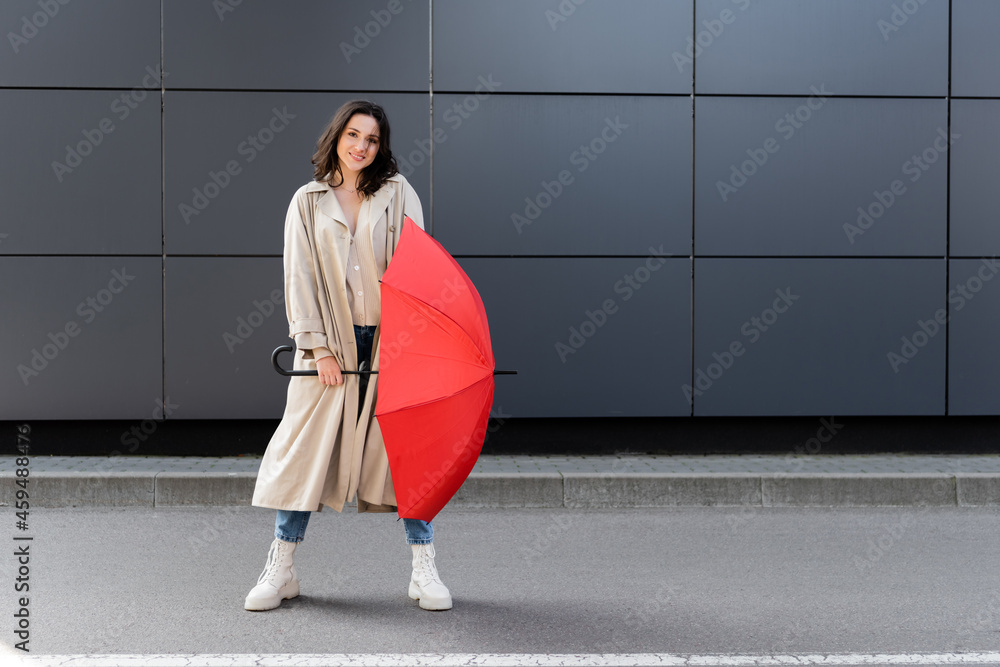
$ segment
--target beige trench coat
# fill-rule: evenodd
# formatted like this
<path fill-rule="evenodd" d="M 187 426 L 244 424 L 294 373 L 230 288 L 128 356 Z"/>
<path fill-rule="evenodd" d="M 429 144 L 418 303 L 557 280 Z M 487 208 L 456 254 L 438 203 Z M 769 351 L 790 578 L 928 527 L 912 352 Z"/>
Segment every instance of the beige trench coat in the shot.
<path fill-rule="evenodd" d="M 396 512 L 396 501 L 382 435 L 374 415 L 378 376 L 372 374 L 359 422 L 348 417 L 358 414 L 358 375 L 344 375 L 345 383 L 338 386 L 322 385 L 316 376 L 290 377 L 284 416 L 268 444 L 259 469 L 251 505 L 286 510 L 316 511 L 327 505 L 339 512 L 357 494 L 359 512 Z M 309 341 L 312 347 L 326 346 L 342 369 L 357 370 L 357 350 L 346 290 L 347 261 L 351 237 L 337 198 L 328 185 L 313 181 L 296 191 L 286 216 L 284 245 L 285 300 L 290 336 L 298 342 Z M 374 248 L 380 243 L 386 248 L 387 262 L 399 239 L 405 214 L 423 228 L 422 208 L 417 194 L 402 175 L 396 175 L 360 206 L 358 230 L 363 228 L 362 221 L 366 217 Z M 294 370 L 316 370 L 311 349 L 296 349 Z M 373 345 L 373 371 L 378 369 L 379 333 L 377 329 Z"/>

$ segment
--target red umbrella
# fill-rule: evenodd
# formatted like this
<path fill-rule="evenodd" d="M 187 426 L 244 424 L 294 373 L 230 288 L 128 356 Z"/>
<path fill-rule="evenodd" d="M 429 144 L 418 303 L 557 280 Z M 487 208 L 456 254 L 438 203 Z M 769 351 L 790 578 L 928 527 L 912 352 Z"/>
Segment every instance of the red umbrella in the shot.
<path fill-rule="evenodd" d="M 494 361 L 485 307 L 473 283 L 447 251 L 407 217 L 396 251 L 382 279 L 379 378 L 376 414 L 386 447 L 400 517 L 431 520 L 456 493 L 470 473 L 482 448 L 494 392 Z"/>
<path fill-rule="evenodd" d="M 484 305 L 472 282 L 448 252 L 407 217 L 395 253 L 382 279 L 379 371 L 340 371 L 344 373 L 379 373 L 376 413 L 385 445 L 400 517 L 430 520 L 446 505 L 468 477 L 482 449 L 494 391 L 493 374 L 513 374 L 517 371 L 495 371 L 488 323 Z M 316 371 L 284 370 L 277 361 L 280 353 L 293 350 L 291 346 L 280 346 L 272 353 L 272 366 L 283 375 L 317 375 Z"/>

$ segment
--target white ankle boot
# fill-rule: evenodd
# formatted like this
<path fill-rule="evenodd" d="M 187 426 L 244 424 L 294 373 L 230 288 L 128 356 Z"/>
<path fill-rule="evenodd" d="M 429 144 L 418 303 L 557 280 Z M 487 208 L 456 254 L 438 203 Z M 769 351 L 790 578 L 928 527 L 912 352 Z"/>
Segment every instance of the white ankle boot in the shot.
<path fill-rule="evenodd" d="M 273 609 L 279 606 L 284 599 L 290 599 L 299 595 L 299 586 L 295 569 L 293 565 L 293 556 L 297 543 L 287 542 L 276 538 L 271 545 L 264 570 L 260 576 L 257 584 L 250 592 L 245 601 L 245 610 L 261 611 Z"/>
<path fill-rule="evenodd" d="M 433 544 L 411 545 L 413 554 L 412 563 L 413 570 L 408 593 L 410 598 L 418 600 L 421 608 L 427 610 L 447 610 L 452 608 L 452 599 L 448 589 L 441 581 L 434 560 L 435 552 Z"/>

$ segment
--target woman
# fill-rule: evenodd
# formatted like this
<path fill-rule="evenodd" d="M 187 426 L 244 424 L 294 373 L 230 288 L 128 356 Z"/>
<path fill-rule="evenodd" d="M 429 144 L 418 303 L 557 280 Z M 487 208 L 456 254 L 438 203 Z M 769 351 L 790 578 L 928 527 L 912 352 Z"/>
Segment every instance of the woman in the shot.
<path fill-rule="evenodd" d="M 374 413 L 377 376 L 344 375 L 343 370 L 357 371 L 361 361 L 378 370 L 380 301 L 378 282 L 392 256 L 407 215 L 423 228 L 421 204 L 414 190 L 399 172 L 390 148 L 390 127 L 382 107 L 359 99 L 342 105 L 320 138 L 313 159 L 315 180 L 296 191 L 286 216 L 284 258 L 286 308 L 291 336 L 296 342 L 295 369 L 315 369 L 319 375 L 291 377 L 284 415 L 263 456 L 251 504 L 277 509 L 275 533 L 264 570 L 245 602 L 245 610 L 271 610 L 300 592 L 292 556 L 305 531 L 311 511 L 320 511 L 325 504 L 338 512 L 357 494 L 358 512 L 396 512 L 395 499 L 384 445 Z M 408 594 L 426 610 L 451 609 L 451 595 L 438 576 L 434 561 L 433 528 L 429 522 L 404 519 L 407 543 L 411 545 L 413 570 Z"/>

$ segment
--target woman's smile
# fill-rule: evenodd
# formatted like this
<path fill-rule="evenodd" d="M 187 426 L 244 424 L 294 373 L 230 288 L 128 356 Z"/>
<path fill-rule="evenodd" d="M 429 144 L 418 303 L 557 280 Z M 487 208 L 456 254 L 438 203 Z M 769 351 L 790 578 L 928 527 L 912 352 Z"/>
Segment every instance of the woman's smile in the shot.
<path fill-rule="evenodd" d="M 374 118 L 361 114 L 355 114 L 348 122 L 338 142 L 337 153 L 342 169 L 349 169 L 355 172 L 359 172 L 367 167 L 373 162 L 379 151 L 378 123 Z"/>

